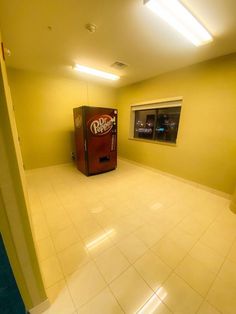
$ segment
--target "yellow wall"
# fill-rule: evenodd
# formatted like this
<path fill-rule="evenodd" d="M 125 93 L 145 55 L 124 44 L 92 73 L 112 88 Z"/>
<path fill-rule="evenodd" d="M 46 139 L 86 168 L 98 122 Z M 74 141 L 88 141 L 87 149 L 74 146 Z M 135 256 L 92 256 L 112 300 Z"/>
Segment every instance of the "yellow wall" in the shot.
<path fill-rule="evenodd" d="M 71 151 L 73 151 L 74 138 L 73 135 L 73 115 L 72 108 L 84 105 L 88 105 L 106 107 L 116 107 L 116 90 L 111 87 L 106 87 L 86 82 L 31 72 L 12 69 L 8 69 L 8 73 L 15 111 L 16 118 L 24 164 L 26 169 L 41 167 L 57 164 L 64 163 L 71 161 Z"/>
<path fill-rule="evenodd" d="M 166 74 L 120 89 L 118 97 L 119 121 L 119 152 L 121 156 L 158 169 L 231 194 L 236 182 L 236 54 L 233 54 Z M 177 146 L 172 146 L 129 140 L 129 127 L 130 105 L 139 102 L 163 98 L 175 97 L 183 95 L 183 104 Z"/>
<path fill-rule="evenodd" d="M 3 61 L 2 52 L 0 52 L 0 163 L 1 167 L 0 176 L 0 232 L 3 238 L 6 249 L 17 284 L 24 302 L 27 309 L 31 309 L 47 299 L 40 271 L 32 236 L 28 214 L 28 207 L 24 174 L 21 155 L 18 141 L 18 137 L 13 109 L 4 60 Z M 0 43 L 1 41 L 1 33 L 0 35 Z"/>
<path fill-rule="evenodd" d="M 156 77 L 118 90 L 118 96 L 115 88 L 100 86 L 89 83 L 25 71 L 9 69 L 10 86 L 12 92 L 24 163 L 26 169 L 41 167 L 70 161 L 70 153 L 73 149 L 73 123 L 72 108 L 84 104 L 88 105 L 115 107 L 118 103 L 119 117 L 119 154 L 123 157 L 199 183 L 231 194 L 236 181 L 236 121 L 236 53 Z M 129 140 L 130 104 L 162 98 L 176 97 L 183 96 L 183 105 L 177 146 L 172 146 Z"/>

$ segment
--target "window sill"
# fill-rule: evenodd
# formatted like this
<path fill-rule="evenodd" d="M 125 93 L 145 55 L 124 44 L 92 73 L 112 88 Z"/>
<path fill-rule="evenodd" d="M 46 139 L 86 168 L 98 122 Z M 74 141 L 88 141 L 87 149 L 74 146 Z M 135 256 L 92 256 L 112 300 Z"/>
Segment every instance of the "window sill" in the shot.
<path fill-rule="evenodd" d="M 132 140 L 140 142 L 143 142 L 155 144 L 165 145 L 166 146 L 177 147 L 177 143 L 166 142 L 151 140 L 146 139 L 129 137 L 128 140 Z"/>

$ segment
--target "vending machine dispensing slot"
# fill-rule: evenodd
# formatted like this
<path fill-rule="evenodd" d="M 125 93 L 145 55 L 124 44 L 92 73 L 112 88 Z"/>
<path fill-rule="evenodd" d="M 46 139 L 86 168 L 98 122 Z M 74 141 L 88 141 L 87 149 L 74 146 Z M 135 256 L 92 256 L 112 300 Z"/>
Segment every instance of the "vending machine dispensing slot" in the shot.
<path fill-rule="evenodd" d="M 103 156 L 105 157 L 101 157 L 99 158 L 100 162 L 104 162 L 102 163 L 106 162 L 109 162 L 110 161 L 110 157 L 108 156 Z"/>
<path fill-rule="evenodd" d="M 96 107 L 82 106 L 73 109 L 74 116 L 75 138 L 77 168 L 87 176 L 112 170 L 116 168 L 117 164 L 117 109 Z"/>

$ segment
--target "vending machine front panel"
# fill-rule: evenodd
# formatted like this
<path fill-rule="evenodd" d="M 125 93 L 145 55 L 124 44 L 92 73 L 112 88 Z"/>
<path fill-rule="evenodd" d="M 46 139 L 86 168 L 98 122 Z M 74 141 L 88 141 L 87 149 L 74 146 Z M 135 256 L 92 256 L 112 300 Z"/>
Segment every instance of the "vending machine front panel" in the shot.
<path fill-rule="evenodd" d="M 87 146 L 88 152 L 88 165 L 89 173 L 92 174 L 108 171 L 116 168 L 117 162 L 116 135 L 117 137 L 117 114 L 116 110 L 112 109 L 102 108 L 89 108 L 86 113 Z"/>
<path fill-rule="evenodd" d="M 115 169 L 117 165 L 117 109 L 95 107 L 83 106 L 74 109 L 75 140 L 76 142 L 76 156 L 77 168 L 86 175 L 90 175 L 104 172 Z"/>

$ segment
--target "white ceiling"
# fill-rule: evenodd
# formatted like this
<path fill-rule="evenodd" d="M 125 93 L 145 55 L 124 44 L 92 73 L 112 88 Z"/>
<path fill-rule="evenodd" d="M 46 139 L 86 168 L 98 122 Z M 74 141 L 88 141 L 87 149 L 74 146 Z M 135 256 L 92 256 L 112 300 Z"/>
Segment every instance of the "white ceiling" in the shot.
<path fill-rule="evenodd" d="M 182 1 L 206 27 L 214 37 L 214 41 L 207 45 L 199 47 L 194 46 L 173 30 L 144 6 L 142 0 L 7 0 L 0 0 L 0 27 L 5 46 L 11 50 L 12 55 L 7 60 L 7 65 L 11 67 L 51 73 L 76 78 L 89 78 L 72 70 L 73 63 L 78 63 L 121 75 L 120 81 L 105 83 L 111 86 L 118 87 L 126 85 L 152 77 L 156 75 L 219 56 L 228 54 L 236 51 L 236 0 L 186 0 Z M 112 69 L 110 65 L 116 61 L 121 61 L 129 65 L 123 70 Z M 90 33 L 84 28 L 88 22 L 98 25 L 96 33 Z M 48 26 L 52 26 L 52 30 L 48 30 Z"/>

